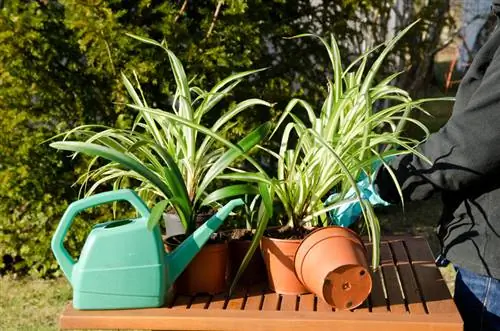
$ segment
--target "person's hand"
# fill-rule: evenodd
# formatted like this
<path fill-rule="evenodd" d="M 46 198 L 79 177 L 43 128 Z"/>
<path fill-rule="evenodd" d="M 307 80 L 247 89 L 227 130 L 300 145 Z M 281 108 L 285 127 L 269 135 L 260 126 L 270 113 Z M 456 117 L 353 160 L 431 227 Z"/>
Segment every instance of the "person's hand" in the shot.
<path fill-rule="evenodd" d="M 340 226 L 347 227 L 354 223 L 359 218 L 362 213 L 361 205 L 354 188 L 350 188 L 344 198 L 345 200 L 356 199 L 351 202 L 344 204 L 330 211 L 329 215 L 334 224 Z M 369 177 L 363 172 L 358 179 L 357 186 L 360 193 L 360 197 L 362 200 L 366 200 L 373 206 L 386 206 L 390 204 L 379 197 L 374 189 L 373 184 L 373 178 Z M 328 197 L 325 203 L 327 205 L 334 202 L 338 199 L 339 194 L 335 193 Z M 372 165 L 373 174 L 375 174 L 377 169 L 383 163 L 379 160 L 376 160 Z M 392 157 L 383 159 L 387 163 Z"/>
<path fill-rule="evenodd" d="M 355 199 L 354 201 L 342 205 L 337 208 L 333 209 L 329 212 L 330 217 L 336 226 L 337 225 L 347 227 L 354 223 L 362 213 L 361 205 L 354 188 L 349 189 L 344 198 L 346 200 Z M 368 177 L 366 177 L 357 183 L 357 187 L 360 193 L 360 197 L 362 200 L 366 200 L 373 206 L 379 206 L 381 205 L 386 206 L 390 204 L 383 200 L 382 200 L 375 191 L 371 182 Z M 335 201 L 338 197 L 338 193 L 332 195 L 327 199 L 327 203 Z"/>

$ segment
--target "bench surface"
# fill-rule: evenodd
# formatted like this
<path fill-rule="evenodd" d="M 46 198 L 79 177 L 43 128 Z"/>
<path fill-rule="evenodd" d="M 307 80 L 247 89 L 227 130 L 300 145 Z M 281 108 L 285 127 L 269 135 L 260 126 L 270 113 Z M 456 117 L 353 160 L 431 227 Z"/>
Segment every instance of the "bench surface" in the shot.
<path fill-rule="evenodd" d="M 161 330 L 284 330 L 288 331 L 299 330 L 361 330 L 366 327 L 375 330 L 393 331 L 433 330 L 462 331 L 463 323 L 444 280 L 434 262 L 434 258 L 426 240 L 421 237 L 383 237 L 381 247 L 381 267 L 373 275 L 373 287 L 370 295 L 361 307 L 348 311 L 336 311 L 311 294 L 297 296 L 289 295 L 279 295 L 268 290 L 263 285 L 239 289 L 230 298 L 223 294 L 219 295 L 173 296 L 165 307 L 127 310 L 87 311 L 75 310 L 69 302 L 60 317 L 60 329 L 138 329 Z M 371 251 L 370 243 L 366 248 Z"/>

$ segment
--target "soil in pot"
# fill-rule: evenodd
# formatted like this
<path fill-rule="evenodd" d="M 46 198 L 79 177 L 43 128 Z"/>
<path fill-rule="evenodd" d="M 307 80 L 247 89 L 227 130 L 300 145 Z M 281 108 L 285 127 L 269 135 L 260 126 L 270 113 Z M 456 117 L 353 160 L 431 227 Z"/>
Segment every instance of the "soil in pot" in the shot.
<path fill-rule="evenodd" d="M 298 249 L 295 258 L 295 269 L 297 276 L 309 291 L 315 294 L 322 300 L 337 309 L 352 309 L 362 304 L 369 294 L 372 287 L 372 281 L 365 249 L 361 239 L 354 231 L 341 227 L 333 226 L 317 229 L 305 237 Z"/>
<path fill-rule="evenodd" d="M 296 276 L 294 266 L 294 261 L 297 250 L 303 239 L 313 229 L 297 228 L 299 229 L 284 227 L 283 228 L 269 229 L 264 235 L 261 242 L 261 251 L 267 270 L 269 285 L 270 289 L 280 294 L 285 294 L 296 295 L 309 292 Z"/>
<path fill-rule="evenodd" d="M 195 220 L 196 224 L 196 228 L 200 227 L 202 225 L 211 217 L 215 214 L 215 211 L 211 210 L 209 210 L 207 211 L 201 212 L 196 215 L 196 219 Z"/>
<path fill-rule="evenodd" d="M 179 294 L 186 295 L 192 295 L 202 293 L 214 295 L 225 291 L 227 286 L 226 281 L 226 277 L 228 257 L 228 247 L 227 238 L 223 235 L 217 232 L 201 249 L 174 283 L 174 291 Z M 164 239 L 165 247 L 168 253 L 172 251 L 186 238 L 184 234 Z"/>
<path fill-rule="evenodd" d="M 250 247 L 253 236 L 253 232 L 245 229 L 235 229 L 227 231 L 229 238 L 229 281 L 232 282 L 247 252 Z M 241 286 L 246 286 L 263 283 L 267 282 L 267 274 L 263 259 L 259 249 L 256 249 L 250 261 L 237 284 Z"/>

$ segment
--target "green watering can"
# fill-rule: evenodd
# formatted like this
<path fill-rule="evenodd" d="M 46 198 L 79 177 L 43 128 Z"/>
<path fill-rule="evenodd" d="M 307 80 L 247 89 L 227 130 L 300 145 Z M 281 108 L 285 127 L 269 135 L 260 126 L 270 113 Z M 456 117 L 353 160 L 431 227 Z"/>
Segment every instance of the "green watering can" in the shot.
<path fill-rule="evenodd" d="M 74 202 L 68 207 L 59 224 L 52 239 L 51 246 L 57 261 L 73 288 L 73 307 L 82 310 L 120 309 L 158 307 L 164 304 L 166 292 L 211 236 L 220 226 L 234 208 L 244 204 L 241 199 L 232 200 L 207 221 L 171 253 L 166 254 L 158 225 L 151 231 L 147 229 L 147 223 L 150 213 L 149 209 L 133 190 L 124 189 L 99 194 Z M 86 241 L 76 264 L 63 245 L 64 238 L 76 215 L 87 208 L 120 200 L 128 201 L 139 212 L 140 218 L 126 220 L 110 221 L 94 226 Z"/>

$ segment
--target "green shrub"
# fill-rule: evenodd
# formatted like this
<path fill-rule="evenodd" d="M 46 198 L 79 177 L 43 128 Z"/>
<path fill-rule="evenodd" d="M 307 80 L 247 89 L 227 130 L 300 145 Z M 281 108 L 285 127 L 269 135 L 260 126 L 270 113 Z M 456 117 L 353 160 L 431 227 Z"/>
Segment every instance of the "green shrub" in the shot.
<path fill-rule="evenodd" d="M 305 32 L 313 32 L 324 35 L 332 32 L 338 39 L 342 53 L 348 56 L 359 54 L 359 49 L 352 46 L 352 41 L 385 40 L 387 28 L 387 1 L 338 1 L 333 7 L 329 1 L 314 7 L 309 0 L 239 0 L 225 1 L 216 16 L 217 0 L 187 1 L 188 5 L 182 10 L 183 1 L 143 0 L 136 1 L 10 0 L 0 2 L 0 144 L 0 273 L 10 271 L 50 276 L 57 269 L 49 247 L 53 231 L 67 205 L 78 198 L 78 186 L 71 186 L 86 169 L 86 160 L 63 158 L 56 151 L 40 143 L 56 134 L 81 124 L 98 123 L 115 127 L 127 127 L 135 114 L 124 106 L 127 95 L 118 75 L 122 70 L 131 76 L 131 67 L 136 70 L 147 99 L 158 101 L 153 107 L 168 108 L 175 85 L 168 61 L 160 49 L 140 47 L 126 36 L 126 32 L 158 40 L 165 39 L 169 47 L 185 65 L 187 72 L 196 73 L 193 84 L 199 86 L 210 86 L 233 73 L 256 68 L 271 67 L 252 81 L 243 85 L 206 120 L 208 125 L 219 117 L 228 104 L 254 96 L 277 103 L 276 109 L 281 109 L 290 98 L 307 95 L 307 100 L 320 100 L 325 85 L 324 70 L 329 64 L 320 44 L 313 40 L 299 43 L 283 38 Z M 425 75 L 428 62 L 440 41 L 430 38 L 441 33 L 442 25 L 429 30 L 430 22 L 446 23 L 448 0 L 440 0 L 426 6 L 417 0 L 402 25 L 421 17 L 422 21 L 394 53 L 403 55 L 411 51 L 411 63 L 426 64 L 420 69 L 413 66 L 406 81 L 414 82 Z M 89 221 L 111 218 L 108 209 L 104 208 L 75 224 L 68 241 L 69 249 L 76 253 L 90 227 Z M 238 123 L 231 132 L 231 139 L 242 137 L 250 128 L 279 115 L 258 109 L 238 118 Z"/>

